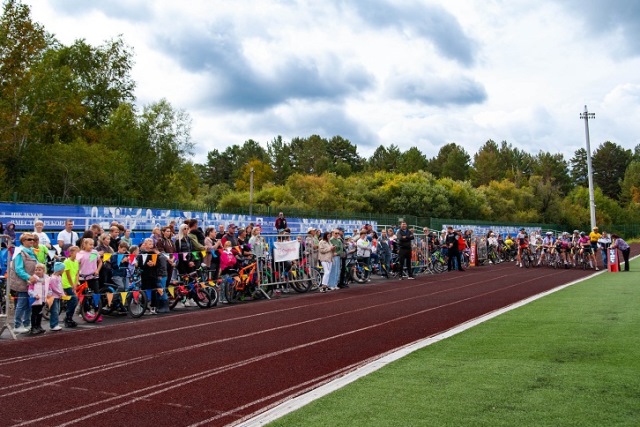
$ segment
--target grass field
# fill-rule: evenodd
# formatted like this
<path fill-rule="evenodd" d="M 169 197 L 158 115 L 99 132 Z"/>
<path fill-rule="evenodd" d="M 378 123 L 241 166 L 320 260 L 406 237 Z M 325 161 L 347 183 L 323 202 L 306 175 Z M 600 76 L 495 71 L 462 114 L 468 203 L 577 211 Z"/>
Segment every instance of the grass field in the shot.
<path fill-rule="evenodd" d="M 630 273 L 604 273 L 498 317 L 460 334 L 418 351 L 309 405 L 275 422 L 269 426 L 615 426 L 639 426 L 640 419 L 640 260 L 633 260 Z"/>

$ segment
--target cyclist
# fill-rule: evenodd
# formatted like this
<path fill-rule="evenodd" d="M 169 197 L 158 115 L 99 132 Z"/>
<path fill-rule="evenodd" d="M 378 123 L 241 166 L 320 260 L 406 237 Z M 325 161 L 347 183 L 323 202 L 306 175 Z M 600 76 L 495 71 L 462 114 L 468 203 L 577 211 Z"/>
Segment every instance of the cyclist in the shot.
<path fill-rule="evenodd" d="M 538 265 L 541 265 L 545 257 L 552 256 L 554 252 L 555 246 L 555 240 L 553 234 L 550 230 L 546 235 L 542 241 L 542 250 L 539 261 L 538 260 Z"/>
<path fill-rule="evenodd" d="M 578 257 L 580 248 L 580 244 L 579 242 L 580 238 L 580 234 L 579 230 L 574 230 L 572 235 L 571 238 L 571 247 L 573 258 L 573 265 L 576 266 L 578 265 Z"/>
<path fill-rule="evenodd" d="M 580 254 L 588 257 L 589 261 L 590 268 L 594 268 L 597 272 L 599 269 L 596 263 L 595 255 L 592 250 L 591 243 L 589 237 L 585 232 L 581 232 L 579 241 L 580 247 Z"/>
<path fill-rule="evenodd" d="M 498 240 L 494 232 L 490 232 L 489 236 L 487 239 L 488 252 L 488 256 L 489 262 L 493 264 L 495 259 L 495 264 L 500 262 L 498 255 L 498 249 L 499 245 Z"/>
<path fill-rule="evenodd" d="M 571 238 L 568 232 L 563 232 L 562 236 L 560 240 L 560 254 L 566 269 L 574 265 L 571 261 Z"/>
<path fill-rule="evenodd" d="M 523 267 L 522 258 L 522 252 L 529 247 L 528 236 L 524 228 L 521 228 L 516 238 L 516 242 L 518 246 L 517 257 L 517 263 L 519 267 Z"/>

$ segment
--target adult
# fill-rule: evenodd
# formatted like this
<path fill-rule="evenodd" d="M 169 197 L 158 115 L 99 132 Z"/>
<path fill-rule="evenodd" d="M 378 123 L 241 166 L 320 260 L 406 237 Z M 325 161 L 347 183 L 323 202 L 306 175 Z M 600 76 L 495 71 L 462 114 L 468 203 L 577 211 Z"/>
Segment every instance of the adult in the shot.
<path fill-rule="evenodd" d="M 593 227 L 592 231 L 589 233 L 589 237 L 591 246 L 595 261 L 597 267 L 597 259 L 598 241 L 602 236 L 603 235 L 599 232 L 599 228 L 596 226 L 597 227 Z M 602 267 L 606 269 L 606 264 Z"/>
<path fill-rule="evenodd" d="M 77 245 L 79 238 L 77 233 L 73 231 L 74 223 L 72 219 L 67 219 L 65 222 L 65 229 L 58 233 L 57 240 L 58 245 L 63 252 L 69 250 L 67 249 L 71 246 Z"/>
<path fill-rule="evenodd" d="M 412 251 L 412 242 L 414 239 L 414 235 L 412 231 L 407 228 L 406 222 L 402 222 L 396 236 L 397 240 L 399 260 L 400 270 L 400 278 L 402 281 L 402 270 L 406 264 L 408 279 L 415 279 L 411 265 Z"/>
<path fill-rule="evenodd" d="M 320 292 L 325 292 L 330 290 L 338 289 L 335 287 L 329 287 L 332 271 L 333 265 L 332 261 L 333 257 L 334 248 L 329 241 L 329 232 L 325 232 L 322 236 L 322 238 L 319 243 L 319 260 L 321 263 L 323 270 L 323 274 L 321 283 Z"/>
<path fill-rule="evenodd" d="M 34 234 L 38 237 L 40 244 L 45 246 L 49 249 L 52 249 L 51 241 L 50 240 L 46 233 L 43 232 L 44 224 L 44 222 L 40 220 L 36 220 L 34 223 Z"/>
<path fill-rule="evenodd" d="M 164 254 L 167 254 L 167 279 L 170 283 L 173 279 L 173 274 L 176 264 L 175 258 L 172 256 L 177 252 L 176 247 L 172 238 L 173 231 L 172 227 L 168 225 L 161 229 L 162 237 L 156 244 L 158 251 Z"/>
<path fill-rule="evenodd" d="M 249 243 L 251 246 L 252 253 L 259 258 L 264 258 L 267 254 L 267 244 L 264 238 L 261 234 L 261 231 L 259 227 L 254 227 L 252 231 L 252 235 L 250 239 L 249 238 Z"/>
<path fill-rule="evenodd" d="M 357 253 L 357 259 L 359 262 L 363 262 L 368 266 L 370 265 L 370 261 L 372 250 L 372 243 L 368 240 L 367 235 L 367 231 L 363 228 L 359 233 L 359 238 L 356 243 Z"/>
<path fill-rule="evenodd" d="M 196 269 L 196 264 L 192 252 L 195 251 L 192 241 L 189 236 L 189 226 L 186 224 L 181 224 L 178 231 L 178 235 L 175 244 L 175 249 L 179 256 L 177 268 L 179 273 L 182 275 L 190 273 Z"/>
<path fill-rule="evenodd" d="M 341 270 L 341 260 L 344 250 L 343 246 L 343 242 L 340 235 L 340 231 L 338 229 L 334 229 L 331 233 L 330 240 L 329 240 L 331 244 L 334 248 L 332 262 L 332 273 L 330 277 L 329 283 L 329 287 L 341 287 L 339 282 Z"/>
<path fill-rule="evenodd" d="M 204 239 L 205 241 L 205 235 L 202 229 L 198 226 L 199 224 L 197 219 L 191 219 L 187 222 L 189 226 L 189 233 L 190 235 L 195 237 L 198 244 L 199 244 L 203 249 L 205 244 Z"/>
<path fill-rule="evenodd" d="M 158 287 L 158 276 L 157 256 L 153 257 L 156 253 L 154 250 L 153 238 L 146 238 L 142 243 L 140 247 L 140 253 L 137 258 L 137 264 L 140 268 L 141 290 L 151 290 L 150 314 L 154 315 L 157 314 L 156 308 L 158 305 L 158 294 L 156 290 Z"/>
<path fill-rule="evenodd" d="M 217 279 L 216 274 L 219 267 L 219 260 L 217 252 L 221 245 L 221 241 L 215 239 L 216 231 L 214 227 L 208 227 L 205 232 L 205 238 L 204 245 L 206 249 L 206 255 L 203 263 L 209 271 L 209 279 Z"/>
<path fill-rule="evenodd" d="M 598 244 L 601 250 L 601 256 L 603 263 L 603 268 L 607 268 L 608 262 L 607 263 L 608 255 L 608 249 L 612 242 L 609 233 L 603 230 L 601 237 L 598 240 Z"/>
<path fill-rule="evenodd" d="M 238 244 L 238 242 L 235 234 L 236 228 L 235 224 L 231 223 L 230 223 L 227 228 L 227 232 L 225 233 L 221 239 L 222 241 L 222 246 L 224 247 L 227 241 L 231 242 L 231 247 L 236 247 Z"/>
<path fill-rule="evenodd" d="M 307 235 L 304 242 L 305 254 L 307 258 L 308 265 L 315 268 L 318 264 L 318 256 L 319 240 L 316 236 L 316 229 L 313 227 L 309 227 L 307 231 Z"/>
<path fill-rule="evenodd" d="M 225 234 L 225 228 L 224 224 L 219 224 L 218 226 L 218 230 L 215 237 L 217 241 L 218 240 L 221 240 Z"/>
<path fill-rule="evenodd" d="M 623 258 L 625 262 L 625 266 L 624 271 L 626 272 L 630 271 L 629 257 L 630 255 L 630 247 L 627 242 L 623 240 L 620 236 L 614 233 L 611 237 L 612 242 L 610 248 L 618 249 L 622 254 Z M 618 269 L 620 272 L 620 262 L 618 257 Z"/>
<path fill-rule="evenodd" d="M 117 250 L 117 246 L 115 252 L 111 245 L 111 237 L 110 233 L 102 233 L 98 238 L 98 244 L 96 248 L 100 257 L 105 261 L 105 254 L 112 254 L 106 257 L 107 261 Z M 101 288 L 105 283 L 111 283 L 112 271 L 110 262 L 104 262 L 99 275 L 99 284 Z"/>
<path fill-rule="evenodd" d="M 275 221 L 275 228 L 277 233 L 284 232 L 287 228 L 287 220 L 284 215 L 283 212 L 279 212 L 279 214 L 276 220 Z"/>
<path fill-rule="evenodd" d="M 448 261 L 448 271 L 456 270 L 456 263 L 459 259 L 459 254 L 457 240 L 457 235 L 455 234 L 452 226 L 447 226 L 447 233 L 445 239 L 445 245 L 447 249 Z M 462 271 L 459 261 L 457 266 L 460 271 Z"/>
<path fill-rule="evenodd" d="M 124 230 L 123 235 L 120 239 L 121 242 L 125 242 L 129 247 L 132 246 L 133 242 L 132 238 L 131 237 L 131 230 L 127 228 L 127 229 Z"/>
<path fill-rule="evenodd" d="M 34 235 L 30 233 L 23 233 L 20 237 L 20 242 L 21 250 L 14 257 L 10 265 L 8 278 L 10 289 L 17 293 L 14 322 L 14 331 L 17 333 L 28 333 L 31 327 L 31 310 L 29 304 L 29 298 L 28 289 L 29 285 L 36 283 L 39 279 L 35 274 L 35 269 L 38 262 L 35 254 L 33 250 L 33 246 L 35 241 Z"/>
<path fill-rule="evenodd" d="M 152 230 L 150 238 L 152 239 L 153 244 L 154 248 L 158 240 L 160 240 L 162 237 L 161 231 L 159 226 L 155 226 Z"/>

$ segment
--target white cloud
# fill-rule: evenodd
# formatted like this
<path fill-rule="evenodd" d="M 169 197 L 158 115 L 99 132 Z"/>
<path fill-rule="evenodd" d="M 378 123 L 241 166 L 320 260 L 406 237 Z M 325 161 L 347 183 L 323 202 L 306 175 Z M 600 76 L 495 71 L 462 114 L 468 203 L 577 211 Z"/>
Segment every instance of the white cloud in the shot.
<path fill-rule="evenodd" d="M 358 144 L 362 155 L 370 155 L 378 144 L 398 144 L 403 150 L 416 145 L 427 155 L 434 156 L 441 145 L 457 141 L 472 155 L 487 139 L 504 140 L 535 154 L 539 149 L 563 153 L 567 159 L 584 144 L 584 128 L 578 117 L 585 103 L 598 114 L 591 133 L 593 147 L 608 139 L 631 149 L 638 141 L 639 52 L 640 8 L 631 2 L 607 2 L 597 0 L 583 8 L 583 2 L 506 2 L 502 0 L 444 2 L 410 0 L 361 2 L 233 1 L 135 1 L 89 2 L 78 0 L 29 0 L 34 18 L 67 45 L 80 37 L 95 45 L 120 34 L 136 53 L 132 75 L 137 84 L 136 94 L 140 105 L 166 98 L 176 107 L 186 110 L 193 119 L 193 140 L 198 144 L 196 159 L 203 162 L 207 151 L 252 139 L 265 143 L 280 134 L 286 139 L 318 133 L 326 137 L 340 134 Z"/>

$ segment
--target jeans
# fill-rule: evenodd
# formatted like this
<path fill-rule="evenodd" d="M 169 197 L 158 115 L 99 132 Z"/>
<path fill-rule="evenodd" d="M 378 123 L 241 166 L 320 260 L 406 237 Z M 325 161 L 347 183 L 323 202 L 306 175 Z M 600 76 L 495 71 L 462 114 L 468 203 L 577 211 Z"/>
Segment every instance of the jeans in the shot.
<path fill-rule="evenodd" d="M 27 328 L 31 328 L 31 308 L 29 305 L 29 297 L 28 292 L 18 292 L 16 305 L 14 323 L 16 329 L 23 326 Z"/>
<path fill-rule="evenodd" d="M 64 288 L 64 291 L 66 295 L 71 296 L 71 299 L 67 301 L 66 310 L 66 315 L 65 320 L 73 320 L 73 316 L 78 303 L 78 299 L 74 292 L 72 288 Z"/>
<path fill-rule="evenodd" d="M 333 257 L 331 273 L 329 279 L 329 284 L 328 286 L 333 288 L 337 287 L 340 274 L 340 258 L 339 256 L 335 256 Z"/>
<path fill-rule="evenodd" d="M 60 300 L 59 298 L 55 298 L 50 308 L 49 314 L 50 318 L 50 328 L 54 328 L 54 327 L 58 326 L 59 322 Z"/>
<path fill-rule="evenodd" d="M 168 300 L 166 283 L 167 279 L 167 275 L 163 277 L 159 277 L 158 276 L 157 287 L 163 289 L 162 294 L 159 299 L 164 302 Z"/>

